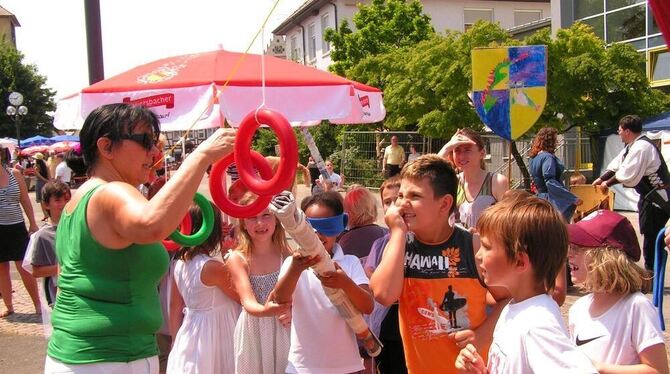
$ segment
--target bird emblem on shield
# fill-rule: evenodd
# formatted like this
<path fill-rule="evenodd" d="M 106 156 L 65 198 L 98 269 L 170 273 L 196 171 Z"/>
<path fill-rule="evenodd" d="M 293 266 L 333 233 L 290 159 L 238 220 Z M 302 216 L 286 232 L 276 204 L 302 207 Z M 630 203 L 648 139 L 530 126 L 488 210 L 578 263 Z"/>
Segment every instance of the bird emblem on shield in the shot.
<path fill-rule="evenodd" d="M 547 77 L 547 48 L 543 45 L 490 48 L 477 48 L 472 50 L 472 84 L 474 105 L 477 113 L 482 121 L 496 134 L 506 139 L 511 140 L 518 138 L 531 128 L 540 116 L 546 103 L 547 95 L 546 87 Z"/>

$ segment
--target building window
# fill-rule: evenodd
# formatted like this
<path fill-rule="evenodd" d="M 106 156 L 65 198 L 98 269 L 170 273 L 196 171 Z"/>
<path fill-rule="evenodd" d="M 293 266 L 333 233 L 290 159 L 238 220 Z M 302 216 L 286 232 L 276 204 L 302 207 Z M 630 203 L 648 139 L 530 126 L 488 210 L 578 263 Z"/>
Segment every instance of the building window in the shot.
<path fill-rule="evenodd" d="M 313 23 L 308 26 L 307 30 L 308 48 L 308 53 L 309 61 L 311 62 L 315 61 L 316 57 L 316 45 L 315 24 Z"/>
<path fill-rule="evenodd" d="M 297 62 L 302 63 L 302 57 L 301 50 L 298 45 L 297 38 L 297 36 L 292 36 L 290 39 L 289 51 L 290 51 L 289 59 Z"/>
<path fill-rule="evenodd" d="M 493 22 L 493 9 L 483 9 L 466 8 L 464 11 L 464 31 L 466 31 L 472 27 L 478 20 L 482 20 L 486 21 Z"/>
<path fill-rule="evenodd" d="M 329 14 L 325 14 L 321 16 L 321 34 L 322 54 L 326 54 L 329 53 L 330 49 L 330 44 L 325 39 L 325 37 L 326 29 L 330 27 L 329 22 Z"/>
<path fill-rule="evenodd" d="M 646 19 L 645 8 L 646 7 L 643 5 L 633 7 L 606 14 L 606 42 L 609 43 L 632 39 L 645 36 Z"/>
<path fill-rule="evenodd" d="M 604 31 L 604 16 L 599 16 L 586 19 L 579 20 L 578 22 L 580 22 L 592 27 L 593 31 L 599 38 L 604 40 L 605 36 Z"/>
<path fill-rule="evenodd" d="M 603 13 L 604 9 L 604 4 L 603 0 L 573 0 L 573 4 L 574 14 L 575 19 L 579 19 L 601 13 Z"/>
<path fill-rule="evenodd" d="M 631 5 L 638 3 L 642 3 L 646 1 L 644 0 L 606 0 L 606 10 L 609 11 L 614 10 Z"/>
<path fill-rule="evenodd" d="M 653 16 L 653 12 L 651 8 L 647 5 L 648 23 L 647 21 L 648 27 L 648 35 L 652 35 L 655 34 L 660 33 L 660 30 Z"/>
<path fill-rule="evenodd" d="M 524 25 L 532 22 L 540 20 L 542 17 L 542 10 L 514 10 L 514 26 Z"/>
<path fill-rule="evenodd" d="M 650 50 L 648 59 L 650 68 L 649 75 L 652 87 L 663 86 L 670 85 L 670 52 L 664 47 L 653 50 Z"/>

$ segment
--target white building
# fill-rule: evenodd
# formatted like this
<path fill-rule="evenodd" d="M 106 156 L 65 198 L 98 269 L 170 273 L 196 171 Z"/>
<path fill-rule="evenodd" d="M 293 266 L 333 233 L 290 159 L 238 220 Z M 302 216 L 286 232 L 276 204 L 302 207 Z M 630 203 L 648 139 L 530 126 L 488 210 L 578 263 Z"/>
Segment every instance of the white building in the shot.
<path fill-rule="evenodd" d="M 273 30 L 273 34 L 285 36 L 286 58 L 324 70 L 331 64 L 330 53 L 330 45 L 323 39 L 324 31 L 328 28 L 337 28 L 343 19 L 348 20 L 353 30 L 352 17 L 358 9 L 356 5 L 362 1 L 354 0 L 307 0 L 304 4 L 277 27 Z M 447 29 L 465 31 L 478 20 L 485 20 L 499 23 L 503 28 L 509 29 L 551 17 L 550 0 L 540 1 L 457 0 L 421 0 L 424 12 L 431 17 L 432 24 L 436 31 L 441 32 Z"/>

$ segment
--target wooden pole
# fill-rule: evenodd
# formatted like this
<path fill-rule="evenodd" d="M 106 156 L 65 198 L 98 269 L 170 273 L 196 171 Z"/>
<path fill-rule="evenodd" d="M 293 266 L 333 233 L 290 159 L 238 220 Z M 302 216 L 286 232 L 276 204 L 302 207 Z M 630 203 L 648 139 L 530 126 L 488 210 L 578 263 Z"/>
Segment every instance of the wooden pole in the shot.
<path fill-rule="evenodd" d="M 508 188 L 511 188 L 512 182 L 512 157 L 513 159 L 512 150 L 512 140 L 509 141 L 508 152 L 508 171 L 507 175 L 508 179 Z"/>

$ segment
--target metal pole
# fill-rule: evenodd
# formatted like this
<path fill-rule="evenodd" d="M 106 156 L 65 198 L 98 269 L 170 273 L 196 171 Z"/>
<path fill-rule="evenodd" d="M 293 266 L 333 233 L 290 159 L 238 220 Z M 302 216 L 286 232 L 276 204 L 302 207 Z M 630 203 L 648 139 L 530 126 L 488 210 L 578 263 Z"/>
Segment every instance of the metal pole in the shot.
<path fill-rule="evenodd" d="M 20 121 L 19 114 L 16 114 L 15 117 L 15 122 L 17 138 L 17 148 L 20 149 Z"/>
<path fill-rule="evenodd" d="M 87 41 L 88 62 L 89 80 L 89 84 L 93 84 L 104 79 L 104 74 L 103 53 L 101 35 L 101 28 L 100 5 L 99 0 L 85 0 L 85 17 Z"/>

